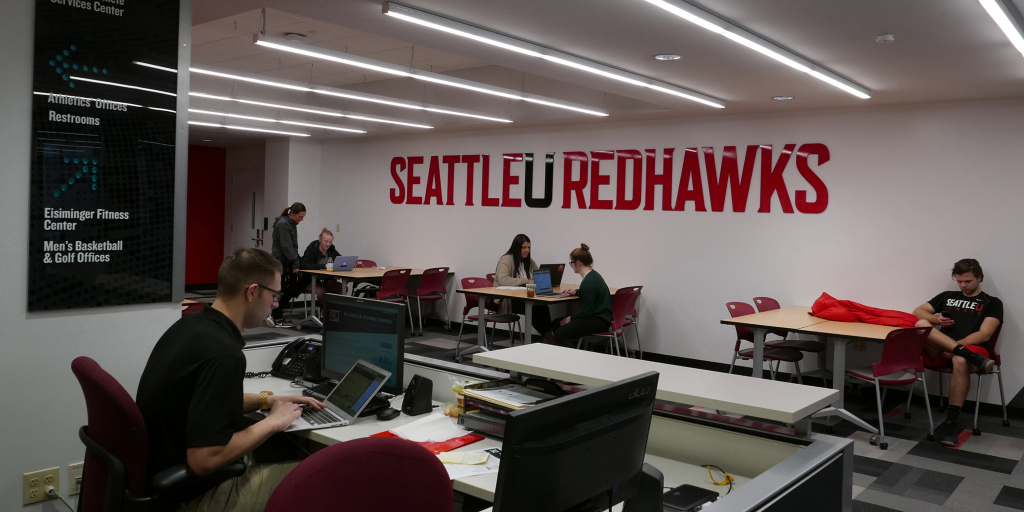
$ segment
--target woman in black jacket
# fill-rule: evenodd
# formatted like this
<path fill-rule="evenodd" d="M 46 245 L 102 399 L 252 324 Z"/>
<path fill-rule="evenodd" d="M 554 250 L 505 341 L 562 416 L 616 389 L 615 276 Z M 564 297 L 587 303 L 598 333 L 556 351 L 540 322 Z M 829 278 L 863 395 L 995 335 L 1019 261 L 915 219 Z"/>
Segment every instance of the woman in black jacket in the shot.
<path fill-rule="evenodd" d="M 324 227 L 318 239 L 311 242 L 306 248 L 301 258 L 301 269 L 306 270 L 325 270 L 327 261 L 341 256 L 333 244 L 334 234 Z M 309 278 L 307 274 L 304 279 L 308 282 Z"/>
<path fill-rule="evenodd" d="M 300 256 L 298 252 L 297 231 L 297 224 L 301 222 L 306 214 L 306 208 L 302 203 L 296 202 L 283 211 L 281 215 L 276 218 L 273 226 L 271 255 L 282 263 L 282 295 L 278 303 L 278 307 L 271 312 L 275 322 L 279 323 L 282 317 L 284 306 L 301 293 L 303 293 L 310 279 L 306 277 L 306 284 L 301 284 L 298 272 L 300 268 Z"/>

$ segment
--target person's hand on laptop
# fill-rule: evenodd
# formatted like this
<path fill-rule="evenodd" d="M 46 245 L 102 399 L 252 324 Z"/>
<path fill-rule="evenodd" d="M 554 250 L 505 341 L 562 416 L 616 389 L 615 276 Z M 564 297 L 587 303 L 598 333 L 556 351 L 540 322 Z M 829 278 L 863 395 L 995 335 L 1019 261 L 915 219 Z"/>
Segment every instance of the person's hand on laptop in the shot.
<path fill-rule="evenodd" d="M 268 403 L 272 404 L 272 405 L 278 402 L 286 402 L 301 406 L 304 405 L 310 406 L 318 410 L 324 408 L 324 404 L 312 397 L 297 395 L 269 395 L 267 398 Z"/>
<path fill-rule="evenodd" d="M 293 422 L 301 416 L 302 408 L 298 405 L 294 403 L 282 401 L 276 401 L 272 405 L 267 417 L 264 421 L 269 421 L 274 427 L 276 431 L 283 431 L 289 427 Z"/>

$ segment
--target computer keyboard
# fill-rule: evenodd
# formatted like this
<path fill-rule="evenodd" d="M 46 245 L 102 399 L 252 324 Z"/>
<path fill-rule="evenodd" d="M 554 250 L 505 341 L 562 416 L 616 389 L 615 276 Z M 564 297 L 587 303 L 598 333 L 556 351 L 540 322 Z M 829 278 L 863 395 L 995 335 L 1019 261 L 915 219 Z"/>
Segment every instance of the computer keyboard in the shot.
<path fill-rule="evenodd" d="M 308 406 L 303 408 L 301 415 L 301 417 L 313 425 L 322 425 L 340 422 L 343 420 L 327 409 L 322 409 L 318 410 L 313 407 Z"/>

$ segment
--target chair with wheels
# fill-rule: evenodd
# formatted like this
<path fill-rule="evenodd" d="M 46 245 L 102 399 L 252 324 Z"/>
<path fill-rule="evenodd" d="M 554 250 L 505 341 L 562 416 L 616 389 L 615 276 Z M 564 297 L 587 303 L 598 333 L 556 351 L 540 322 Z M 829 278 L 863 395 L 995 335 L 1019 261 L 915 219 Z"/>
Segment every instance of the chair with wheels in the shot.
<path fill-rule="evenodd" d="M 463 329 L 467 321 L 477 322 L 478 328 L 486 328 L 487 323 L 496 324 L 500 323 L 507 324 L 510 337 L 510 344 L 514 344 L 514 335 L 516 331 L 520 332 L 520 338 L 522 342 L 522 332 L 519 328 L 520 317 L 516 314 L 496 314 L 500 307 L 496 302 L 489 300 L 485 301 L 485 312 L 478 311 L 476 315 L 469 315 L 470 311 L 478 306 L 479 296 L 474 294 L 465 294 L 465 303 L 462 315 L 456 349 L 456 360 L 461 361 L 462 355 L 460 351 Z M 492 281 L 484 278 L 476 277 L 468 277 L 460 279 L 461 289 L 486 288 L 493 286 Z M 494 330 L 492 327 L 491 339 L 486 341 L 486 331 L 485 340 L 489 347 L 493 341 Z M 485 322 L 479 322 L 482 315 Z M 514 325 L 517 330 L 512 330 Z"/>
<path fill-rule="evenodd" d="M 765 340 L 765 348 L 778 348 L 798 350 L 797 351 L 817 354 L 818 364 L 818 368 L 822 378 L 824 387 L 829 387 L 828 380 L 829 376 L 826 367 L 826 349 L 825 345 L 819 342 L 810 340 L 787 340 L 788 332 L 784 330 L 772 330 L 768 332 L 781 337 L 782 339 Z M 763 312 L 780 309 L 780 305 L 775 299 L 767 297 L 755 297 L 753 300 L 758 312 Z"/>
<path fill-rule="evenodd" d="M 927 437 L 929 441 L 934 440 L 934 427 L 928 395 L 924 380 L 924 365 L 921 354 L 931 328 L 914 327 L 892 330 L 883 342 L 881 361 L 865 368 L 846 369 L 846 374 L 860 381 L 871 383 L 875 386 L 879 424 L 879 435 L 871 437 L 871 443 L 884 450 L 888 448 L 884 435 L 884 419 L 883 406 L 885 394 L 879 388 L 885 388 L 910 385 L 912 396 L 914 383 L 921 382 L 925 398 L 925 405 L 929 420 L 929 432 Z"/>
<path fill-rule="evenodd" d="M 797 381 L 802 384 L 802 378 L 799 365 L 799 361 L 803 359 L 803 354 L 799 351 L 791 349 L 775 348 L 770 348 L 766 346 L 763 351 L 762 357 L 763 361 L 769 363 L 769 371 L 773 381 L 782 362 L 790 362 L 794 364 Z M 754 348 L 740 349 L 742 341 L 754 342 L 754 332 L 750 327 L 735 325 L 737 337 L 734 347 L 734 352 L 728 373 L 732 373 L 737 360 L 748 360 L 753 358 Z M 727 307 L 732 318 L 740 316 L 755 314 L 754 308 L 748 304 L 741 302 L 728 302 Z"/>
<path fill-rule="evenodd" d="M 408 281 L 411 274 L 411 269 L 394 269 L 388 271 L 383 274 L 379 291 L 377 291 L 376 296 L 377 300 L 394 303 L 403 303 L 407 306 L 407 310 L 409 315 L 409 328 L 413 336 L 415 335 L 415 329 L 411 311 L 411 304 L 409 300 Z"/>
<path fill-rule="evenodd" d="M 454 495 L 452 483 L 444 466 L 436 456 L 416 443 L 396 438 L 367 437 L 333 445 L 316 452 L 298 465 L 276 487 L 263 512 L 333 512 L 341 510 L 387 512 L 451 512 L 454 508 Z"/>
<path fill-rule="evenodd" d="M 1005 428 L 1011 425 L 1008 419 L 1003 383 L 1001 376 L 1001 358 L 996 349 L 997 342 L 1001 331 L 1001 325 L 983 346 L 989 353 L 989 357 L 996 363 L 991 373 L 996 375 L 999 388 L 1003 416 L 1002 424 Z M 924 369 L 937 372 L 939 376 L 940 404 L 940 410 L 945 410 L 948 400 L 945 390 L 945 375 L 952 374 L 952 365 L 938 366 L 926 365 Z M 982 379 L 986 376 L 979 371 L 974 372 L 978 377 L 975 406 L 972 434 L 979 437 L 982 433 L 978 427 L 978 414 L 981 402 Z M 908 412 L 904 415 L 909 418 L 909 407 L 912 393 L 908 400 Z M 943 402 L 944 398 L 947 403 Z"/>
<path fill-rule="evenodd" d="M 421 286 L 413 292 L 409 299 L 415 297 L 417 301 L 419 324 L 419 335 L 423 335 L 422 301 L 433 302 L 442 301 L 444 305 L 445 318 L 447 327 L 447 330 L 451 331 L 450 320 L 447 304 L 447 292 L 446 281 L 450 268 L 448 267 L 437 267 L 424 270 L 421 279 Z"/>
<path fill-rule="evenodd" d="M 626 315 L 630 312 L 634 310 L 636 302 L 639 296 L 639 291 L 636 291 L 629 287 L 618 289 L 613 297 L 612 304 L 612 310 L 613 318 L 608 331 L 594 334 L 592 336 L 608 338 L 610 343 L 614 346 L 615 355 L 620 355 L 619 348 L 619 338 L 621 335 L 622 341 L 622 355 L 629 356 L 629 352 L 624 333 L 624 328 L 628 325 Z M 582 338 L 577 344 L 577 350 L 582 342 Z"/>
<path fill-rule="evenodd" d="M 197 489 L 204 489 L 244 473 L 247 466 L 240 462 L 233 463 L 205 477 L 190 477 L 183 463 L 160 472 L 147 483 L 148 437 L 145 422 L 135 402 L 120 384 L 91 358 L 80 356 L 72 362 L 71 367 L 81 386 L 86 401 L 88 424 L 80 428 L 79 437 L 87 448 L 78 508 L 78 512 L 163 511 L 169 509 L 184 497 L 194 496 Z"/>

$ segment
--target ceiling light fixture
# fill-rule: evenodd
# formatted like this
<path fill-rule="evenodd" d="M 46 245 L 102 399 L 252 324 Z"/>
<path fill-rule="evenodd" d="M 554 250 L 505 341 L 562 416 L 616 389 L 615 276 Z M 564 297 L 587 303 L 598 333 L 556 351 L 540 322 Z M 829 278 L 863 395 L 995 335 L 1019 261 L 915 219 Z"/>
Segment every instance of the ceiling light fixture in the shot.
<path fill-rule="evenodd" d="M 869 90 L 784 48 L 754 34 L 721 18 L 714 14 L 681 0 L 644 0 L 701 27 L 727 38 L 784 64 L 814 77 L 862 99 L 870 98 Z"/>
<path fill-rule="evenodd" d="M 312 57 L 354 66 L 396 76 L 406 77 L 464 89 L 514 100 L 519 100 L 578 112 L 596 116 L 608 116 L 605 112 L 598 111 L 586 106 L 481 83 L 399 65 L 318 47 L 299 42 L 271 37 L 259 32 L 254 38 L 255 44 L 266 47 Z"/>
<path fill-rule="evenodd" d="M 783 101 L 792 100 L 795 98 L 792 96 L 775 96 L 771 98 L 774 100 Z"/>
<path fill-rule="evenodd" d="M 286 120 L 236 114 L 232 113 L 213 111 L 209 111 L 197 109 L 189 108 L 189 112 L 199 114 L 220 116 L 259 121 L 264 122 L 280 123 L 301 126 L 340 131 L 355 133 L 368 133 L 362 130 L 326 125 Z"/>
<path fill-rule="evenodd" d="M 201 142 L 212 142 L 212 139 L 202 139 Z"/>
<path fill-rule="evenodd" d="M 264 85 L 306 92 L 310 92 L 332 96 L 387 105 L 404 108 L 472 118 L 497 122 L 512 123 L 512 120 L 482 115 L 463 110 L 402 101 L 376 95 L 323 86 L 313 85 L 308 86 L 297 82 L 286 80 L 269 80 L 262 75 L 251 74 L 233 71 L 229 72 L 193 66 L 189 68 L 191 72 Z"/>
<path fill-rule="evenodd" d="M 383 13 L 388 16 L 520 53 L 526 55 L 539 58 L 638 86 L 645 87 L 717 108 L 724 108 L 724 102 L 716 98 L 609 66 L 495 32 L 389 1 L 383 3 Z"/>
<path fill-rule="evenodd" d="M 240 126 L 193 121 L 189 121 L 188 124 L 192 125 L 225 128 L 239 130 L 260 132 L 269 133 L 292 136 L 310 137 L 310 134 L 270 130 Z"/>
<path fill-rule="evenodd" d="M 190 91 L 189 95 L 197 97 L 225 101 L 230 101 L 253 105 L 304 112 L 335 117 L 341 117 L 368 121 L 406 126 L 427 129 L 432 129 L 432 126 L 368 116 L 350 114 L 342 112 L 330 110 L 315 109 L 279 103 L 270 103 L 244 99 L 213 95 L 204 93 Z"/>
<path fill-rule="evenodd" d="M 669 61 L 678 60 L 681 58 L 679 55 L 671 54 L 658 54 L 653 57 L 657 60 L 664 61 Z"/>
<path fill-rule="evenodd" d="M 1020 12 L 1010 0 L 979 0 L 981 4 L 1014 46 L 1024 56 L 1024 21 Z"/>
<path fill-rule="evenodd" d="M 149 63 L 142 62 L 138 61 L 133 61 L 133 64 L 160 70 L 169 72 L 178 73 L 177 69 L 170 68 Z"/>
<path fill-rule="evenodd" d="M 177 96 L 176 94 L 164 91 L 119 83 L 99 80 L 76 76 L 69 77 L 73 80 L 96 83 L 100 84 L 132 89 L 172 96 Z"/>

